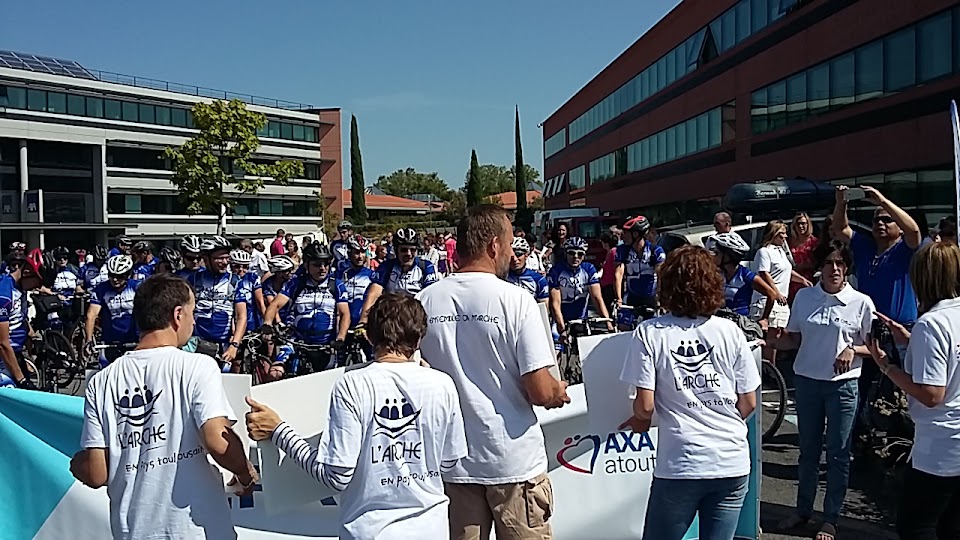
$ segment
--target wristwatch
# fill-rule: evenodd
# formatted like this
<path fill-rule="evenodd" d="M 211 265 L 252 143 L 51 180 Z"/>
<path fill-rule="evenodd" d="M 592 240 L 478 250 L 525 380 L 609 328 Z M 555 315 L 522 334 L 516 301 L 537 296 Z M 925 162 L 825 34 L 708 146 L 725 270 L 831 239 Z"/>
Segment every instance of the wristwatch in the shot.
<path fill-rule="evenodd" d="M 229 345 L 239 349 L 240 345 L 238 342 L 232 341 L 228 343 L 230 344 Z"/>

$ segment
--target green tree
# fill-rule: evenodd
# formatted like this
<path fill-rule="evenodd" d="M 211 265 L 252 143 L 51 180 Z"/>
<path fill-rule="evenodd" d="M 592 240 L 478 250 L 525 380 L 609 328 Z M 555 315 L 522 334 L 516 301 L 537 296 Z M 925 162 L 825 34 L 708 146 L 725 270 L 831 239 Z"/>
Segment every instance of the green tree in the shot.
<path fill-rule="evenodd" d="M 351 115 L 350 153 L 351 157 L 351 196 L 352 208 L 351 212 L 352 218 L 355 224 L 361 226 L 365 225 L 368 217 L 367 210 L 365 204 L 365 185 L 357 122 L 355 115 Z"/>
<path fill-rule="evenodd" d="M 471 161 L 465 184 L 466 205 L 468 208 L 479 205 L 483 202 L 483 198 L 488 194 L 484 192 L 483 180 L 481 178 L 481 169 L 478 163 L 477 155 L 475 149 L 471 152 Z"/>
<path fill-rule="evenodd" d="M 385 176 L 380 176 L 374 186 L 389 195 L 400 197 L 409 197 L 415 194 L 430 194 L 441 200 L 449 200 L 452 191 L 436 172 L 426 173 L 421 173 L 410 167 L 406 169 L 401 169 Z"/>
<path fill-rule="evenodd" d="M 443 212 L 440 217 L 452 226 L 456 226 L 459 222 L 466 214 L 467 204 L 466 199 L 465 190 L 457 190 L 452 193 L 449 201 L 447 201 Z"/>
<path fill-rule="evenodd" d="M 516 166 L 509 167 L 491 164 L 479 165 L 478 171 L 480 199 L 483 199 L 498 194 L 508 192 L 515 192 L 517 183 L 515 174 Z M 523 168 L 526 181 L 538 184 L 539 172 L 528 164 L 525 164 Z M 464 177 L 468 180 L 470 175 L 469 169 Z"/>
<path fill-rule="evenodd" d="M 266 115 L 248 110 L 242 101 L 234 99 L 228 102 L 217 100 L 210 103 L 196 103 L 192 110 L 194 123 L 200 132 L 179 147 L 166 147 L 165 154 L 173 164 L 172 184 L 179 190 L 181 199 L 188 202 L 188 213 L 193 214 L 216 211 L 218 216 L 217 234 L 223 234 L 223 218 L 236 201 L 236 195 L 228 196 L 224 189 L 228 186 L 243 195 L 255 195 L 263 188 L 266 178 L 272 178 L 277 184 L 286 185 L 292 177 L 304 176 L 304 163 L 297 161 L 277 161 L 272 164 L 253 163 L 252 157 L 260 145 L 257 133 L 267 122 Z"/>

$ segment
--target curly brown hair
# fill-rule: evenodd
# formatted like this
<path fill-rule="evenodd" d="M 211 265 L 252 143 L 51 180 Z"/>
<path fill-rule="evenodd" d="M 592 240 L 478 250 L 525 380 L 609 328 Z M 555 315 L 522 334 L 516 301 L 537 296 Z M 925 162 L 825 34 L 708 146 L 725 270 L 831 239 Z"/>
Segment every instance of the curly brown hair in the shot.
<path fill-rule="evenodd" d="M 724 282 L 711 253 L 704 248 L 692 246 L 685 246 L 671 252 L 657 270 L 658 280 L 658 296 L 662 307 L 676 316 L 694 318 L 701 316 L 710 316 L 725 305 Z"/>

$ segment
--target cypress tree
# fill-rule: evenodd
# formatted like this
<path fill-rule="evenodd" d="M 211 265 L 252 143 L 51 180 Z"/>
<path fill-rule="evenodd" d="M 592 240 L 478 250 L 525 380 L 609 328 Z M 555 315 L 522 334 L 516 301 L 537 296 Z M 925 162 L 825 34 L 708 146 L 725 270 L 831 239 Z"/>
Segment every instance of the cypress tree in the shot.
<path fill-rule="evenodd" d="M 351 201 L 352 205 L 351 216 L 355 224 L 360 226 L 365 225 L 368 216 L 365 204 L 365 185 L 358 131 L 357 121 L 355 115 L 351 115 L 350 151 L 351 161 Z"/>

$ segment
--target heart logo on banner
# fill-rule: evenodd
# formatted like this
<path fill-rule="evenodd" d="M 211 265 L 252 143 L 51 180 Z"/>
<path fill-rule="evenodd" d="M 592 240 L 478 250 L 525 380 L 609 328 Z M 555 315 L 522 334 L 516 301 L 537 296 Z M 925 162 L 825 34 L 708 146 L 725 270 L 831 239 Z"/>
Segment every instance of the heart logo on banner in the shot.
<path fill-rule="evenodd" d="M 557 456 L 557 460 L 560 465 L 573 471 L 588 474 L 592 474 L 600 449 L 600 438 L 596 435 L 591 435 L 585 436 L 577 435 L 571 438 L 569 437 L 564 440 L 565 446 L 558 451 Z M 584 469 L 573 464 L 569 461 L 592 450 L 592 452 L 589 469 Z M 573 451 L 577 455 L 566 456 L 566 451 Z M 582 444 L 584 447 L 580 448 Z"/>

